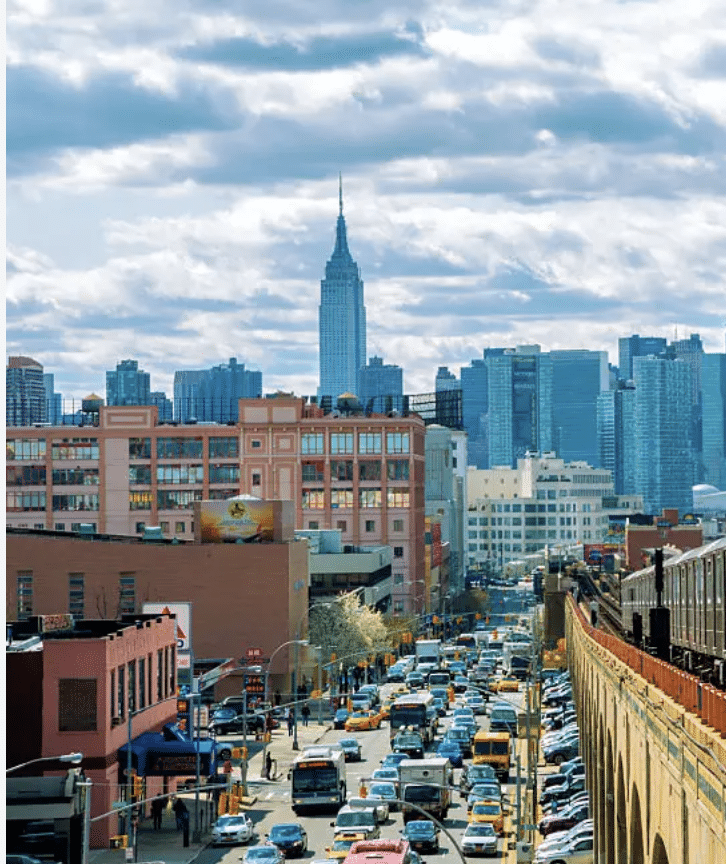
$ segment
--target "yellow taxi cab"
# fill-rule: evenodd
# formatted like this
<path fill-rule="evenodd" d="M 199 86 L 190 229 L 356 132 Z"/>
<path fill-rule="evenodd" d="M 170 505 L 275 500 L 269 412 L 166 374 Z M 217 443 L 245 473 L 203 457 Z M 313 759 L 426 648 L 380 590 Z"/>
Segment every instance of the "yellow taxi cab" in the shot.
<path fill-rule="evenodd" d="M 337 832 L 334 837 L 332 846 L 326 848 L 326 854 L 329 859 L 342 862 L 347 856 L 351 846 L 355 842 L 362 841 L 366 839 L 365 833 Z"/>
<path fill-rule="evenodd" d="M 496 692 L 519 692 L 519 679 L 512 677 L 504 677 L 496 681 L 490 682 L 489 687 L 490 690 Z"/>
<path fill-rule="evenodd" d="M 393 699 L 386 699 L 381 705 L 379 711 L 381 719 L 385 720 L 390 719 L 390 709 Z"/>
<path fill-rule="evenodd" d="M 351 714 L 345 722 L 345 731 L 362 731 L 375 729 L 379 729 L 382 720 L 381 715 L 374 711 L 358 711 Z"/>
<path fill-rule="evenodd" d="M 488 823 L 492 825 L 497 833 L 502 834 L 504 825 L 504 818 L 502 808 L 499 802 L 492 800 L 482 800 L 474 803 L 468 816 L 468 822 Z"/>

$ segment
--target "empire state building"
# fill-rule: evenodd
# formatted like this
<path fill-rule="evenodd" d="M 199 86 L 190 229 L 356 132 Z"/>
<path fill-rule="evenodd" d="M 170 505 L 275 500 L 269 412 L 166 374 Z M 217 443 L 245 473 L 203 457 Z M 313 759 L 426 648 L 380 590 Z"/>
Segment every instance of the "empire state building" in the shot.
<path fill-rule="evenodd" d="M 321 282 L 321 300 L 319 308 L 320 383 L 317 397 L 330 396 L 334 403 L 344 392 L 359 395 L 359 370 L 365 365 L 366 351 L 366 313 L 364 305 L 363 284 L 359 269 L 348 248 L 345 220 L 343 214 L 342 179 L 339 183 L 339 213 L 337 221 L 335 246 L 331 258 L 326 264 L 325 277 Z"/>

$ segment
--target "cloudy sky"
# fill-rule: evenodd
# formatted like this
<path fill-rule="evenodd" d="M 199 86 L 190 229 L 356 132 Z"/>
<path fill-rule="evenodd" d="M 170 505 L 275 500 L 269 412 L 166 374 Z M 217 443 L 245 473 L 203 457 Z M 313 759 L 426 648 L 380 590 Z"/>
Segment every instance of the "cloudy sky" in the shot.
<path fill-rule="evenodd" d="M 577 0 L 265 0 L 7 0 L 8 354 L 30 354 L 56 375 L 56 389 L 69 397 L 105 391 L 105 370 L 129 357 L 151 374 L 152 389 L 171 390 L 174 369 L 205 368 L 234 356 L 263 373 L 263 389 L 314 393 L 318 382 L 317 332 L 320 280 L 334 243 L 338 171 L 343 171 L 350 249 L 362 269 L 368 317 L 368 353 L 403 366 L 407 392 L 430 391 L 439 364 L 457 371 L 486 347 L 538 342 L 546 349 L 578 347 L 607 350 L 616 363 L 618 335 L 700 333 L 709 351 L 723 351 L 726 316 L 726 8 L 721 0 Z"/>

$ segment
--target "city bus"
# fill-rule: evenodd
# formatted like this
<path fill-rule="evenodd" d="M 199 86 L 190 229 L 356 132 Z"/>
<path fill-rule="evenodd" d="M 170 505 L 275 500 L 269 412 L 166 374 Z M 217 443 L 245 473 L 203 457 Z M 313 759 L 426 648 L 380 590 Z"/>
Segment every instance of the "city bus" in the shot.
<path fill-rule="evenodd" d="M 437 713 L 433 703 L 434 697 L 430 692 L 426 691 L 401 696 L 391 704 L 389 722 L 391 743 L 401 726 L 411 727 L 420 733 L 423 740 L 424 746 L 429 746 L 433 739 L 436 727 Z"/>
<path fill-rule="evenodd" d="M 307 749 L 294 760 L 291 771 L 291 797 L 292 809 L 296 814 L 307 810 L 320 809 L 338 810 L 345 802 L 347 796 L 345 766 L 345 756 L 341 749 L 329 747 L 312 747 Z"/>

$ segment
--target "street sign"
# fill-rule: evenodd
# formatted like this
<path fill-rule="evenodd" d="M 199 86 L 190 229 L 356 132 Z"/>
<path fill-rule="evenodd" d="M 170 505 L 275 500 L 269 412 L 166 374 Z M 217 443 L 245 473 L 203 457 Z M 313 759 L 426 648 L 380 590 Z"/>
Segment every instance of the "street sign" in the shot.
<path fill-rule="evenodd" d="M 128 862 L 133 862 L 134 858 L 134 850 L 132 846 L 130 847 L 127 846 L 125 850 L 125 860 Z"/>

